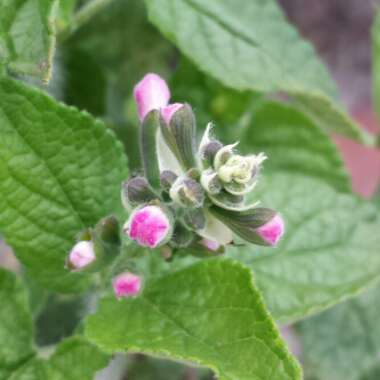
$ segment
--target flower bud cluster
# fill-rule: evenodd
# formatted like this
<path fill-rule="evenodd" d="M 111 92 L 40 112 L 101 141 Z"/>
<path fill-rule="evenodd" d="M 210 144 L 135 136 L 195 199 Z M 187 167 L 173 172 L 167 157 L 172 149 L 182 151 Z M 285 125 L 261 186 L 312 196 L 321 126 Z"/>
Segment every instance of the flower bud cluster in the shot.
<path fill-rule="evenodd" d="M 237 150 L 238 143 L 225 145 L 212 136 L 212 125 L 208 125 L 199 145 L 196 144 L 196 126 L 194 114 L 189 105 L 178 103 L 169 104 L 170 91 L 165 81 L 156 74 L 148 74 L 135 86 L 134 95 L 141 123 L 140 143 L 144 174 L 129 179 L 123 185 L 122 202 L 131 214 L 124 227 L 124 232 L 139 245 L 151 248 L 156 248 L 167 244 L 175 248 L 196 245 L 217 253 L 225 245 L 233 242 L 233 236 L 237 235 L 245 241 L 257 244 L 273 246 L 277 244 L 284 231 L 283 219 L 272 210 L 249 205 L 248 196 L 253 190 L 258 180 L 262 164 L 266 158 L 264 153 L 243 156 Z"/>
<path fill-rule="evenodd" d="M 226 192 L 232 196 L 243 197 L 252 191 L 257 181 L 261 166 L 266 157 L 264 153 L 260 153 L 256 155 L 241 156 L 236 150 L 238 143 L 224 146 L 221 142 L 210 137 L 211 128 L 211 124 L 209 124 L 202 140 L 198 153 L 201 159 L 202 170 L 201 177 L 201 183 L 203 187 L 212 198 L 219 194 Z M 244 198 L 240 198 L 240 203 L 244 203 Z"/>
<path fill-rule="evenodd" d="M 284 232 L 284 224 L 280 215 L 273 210 L 249 204 L 249 197 L 258 180 L 262 164 L 266 158 L 265 153 L 242 155 L 237 151 L 237 143 L 225 145 L 211 135 L 212 124 L 208 125 L 198 145 L 195 116 L 189 104 L 170 103 L 170 91 L 165 81 L 156 74 L 148 74 L 134 87 L 134 95 L 141 124 L 140 131 L 140 148 L 142 171 L 128 179 L 122 184 L 121 199 L 130 216 L 123 226 L 123 231 L 129 238 L 140 246 L 154 249 L 164 246 L 160 252 L 168 259 L 177 248 L 190 247 L 189 252 L 200 256 L 222 254 L 226 244 L 233 244 L 235 236 L 246 242 L 267 246 L 276 246 Z M 107 265 L 120 250 L 119 224 L 115 217 L 106 217 L 94 227 L 83 231 L 68 256 L 65 266 L 75 272 L 97 272 Z M 113 291 L 117 298 L 134 297 L 142 291 L 142 278 L 138 275 L 124 270 L 112 279 Z"/>

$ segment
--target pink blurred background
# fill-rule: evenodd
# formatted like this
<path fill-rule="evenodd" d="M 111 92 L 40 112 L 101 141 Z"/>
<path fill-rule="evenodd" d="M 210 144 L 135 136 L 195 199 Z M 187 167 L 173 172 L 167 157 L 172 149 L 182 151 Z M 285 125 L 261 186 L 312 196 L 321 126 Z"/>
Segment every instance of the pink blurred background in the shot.
<path fill-rule="evenodd" d="M 292 23 L 296 24 L 301 34 L 313 43 L 322 59 L 326 62 L 333 77 L 337 83 L 342 100 L 354 119 L 358 121 L 362 127 L 374 134 L 380 133 L 380 125 L 373 110 L 372 101 L 371 53 L 370 32 L 374 14 L 374 1 L 368 0 L 333 0 L 317 1 L 293 0 L 279 0 Z M 380 184 L 380 150 L 365 148 L 345 138 L 335 137 L 334 139 L 342 154 L 352 177 L 354 191 L 365 197 L 370 197 Z"/>

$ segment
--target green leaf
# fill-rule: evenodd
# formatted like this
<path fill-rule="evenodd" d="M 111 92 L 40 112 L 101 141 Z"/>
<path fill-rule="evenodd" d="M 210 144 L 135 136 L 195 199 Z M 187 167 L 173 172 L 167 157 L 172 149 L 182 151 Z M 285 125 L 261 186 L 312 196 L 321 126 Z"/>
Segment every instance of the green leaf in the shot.
<path fill-rule="evenodd" d="M 277 91 L 284 91 L 294 95 L 302 106 L 310 109 L 310 113 L 318 116 L 318 123 L 329 132 L 337 132 L 361 141 L 365 140 L 360 129 L 346 117 L 332 101 L 336 93 L 336 89 L 326 69 L 318 58 L 312 46 L 301 38 L 294 28 L 286 20 L 275 0 L 260 1 L 254 0 L 248 3 L 244 0 L 213 0 L 205 2 L 201 0 L 145 0 L 151 22 L 191 60 L 203 71 L 230 87 L 240 90 L 248 90 L 268 92 Z M 194 34 L 194 27 L 198 32 Z"/>
<path fill-rule="evenodd" d="M 276 249 L 272 250 L 250 246 L 229 249 L 229 256 L 240 260 L 253 270 L 259 288 L 263 291 L 265 299 L 276 320 L 284 322 L 298 319 L 321 310 L 361 291 L 379 279 L 380 269 L 380 256 L 378 252 L 380 244 L 380 215 L 374 206 L 353 196 L 341 194 L 322 181 L 294 174 L 277 172 L 271 175 L 263 176 L 254 194 L 256 199 L 260 199 L 263 206 L 268 205 L 281 213 L 284 217 L 286 229 L 285 236 Z"/>
<path fill-rule="evenodd" d="M 94 17 L 74 35 L 72 39 L 68 41 L 68 48 L 80 49 L 93 57 L 104 69 L 110 81 L 122 94 L 130 96 L 134 85 L 148 72 L 153 71 L 166 78 L 170 72 L 170 68 L 174 55 L 174 47 L 164 39 L 152 25 L 148 23 L 144 6 L 141 0 L 129 0 L 127 1 L 114 1 L 105 9 Z"/>
<path fill-rule="evenodd" d="M 287 22 L 275 0 L 262 1 L 255 0 L 248 3 L 243 0 L 213 0 L 205 2 L 200 0 L 146 0 L 150 20 L 173 42 L 177 45 L 186 56 L 192 60 L 204 71 L 231 87 L 243 90 L 252 89 L 265 92 L 278 90 L 293 91 L 319 92 L 334 95 L 336 91 L 327 71 L 318 59 L 312 46 L 301 39 L 293 27 Z M 302 63 L 302 70 L 298 69 Z M 199 31 L 194 34 L 194 29 Z"/>
<path fill-rule="evenodd" d="M 0 380 L 7 379 L 7 377 L 13 369 L 27 360 L 34 354 L 32 337 L 33 333 L 32 319 L 28 309 L 28 304 L 27 295 L 20 280 L 13 274 L 0 268 L 0 298 L 1 302 L 0 313 L 0 348 Z"/>
<path fill-rule="evenodd" d="M 62 342 L 57 348 L 53 355 L 47 360 L 40 359 L 36 358 L 29 361 L 18 369 L 6 380 L 92 380 L 96 372 L 106 366 L 110 357 L 102 352 L 82 338 L 74 337 Z"/>
<path fill-rule="evenodd" d="M 57 26 L 58 32 L 68 27 L 71 21 L 78 1 L 76 0 L 63 0 L 59 1 L 59 8 L 57 20 Z"/>
<path fill-rule="evenodd" d="M 380 364 L 378 361 L 377 364 L 368 370 L 366 372 L 360 379 L 361 380 L 378 380 L 380 377 Z"/>
<path fill-rule="evenodd" d="M 377 10 L 376 14 L 372 28 L 372 55 L 373 63 L 372 65 L 373 83 L 374 107 L 380 119 L 380 10 Z"/>
<path fill-rule="evenodd" d="M 380 351 L 380 326 L 378 322 L 380 315 L 378 306 L 380 302 L 380 288 L 377 287 L 362 295 L 301 323 L 298 327 L 299 336 L 303 347 L 304 368 L 307 373 L 319 380 L 363 380 L 362 375 L 377 363 Z"/>
<path fill-rule="evenodd" d="M 262 302 L 260 295 L 253 284 L 249 271 L 237 263 L 227 260 L 215 260 L 209 259 L 184 269 L 159 277 L 148 278 L 142 294 L 136 298 L 119 301 L 112 296 L 103 299 L 96 314 L 89 317 L 86 323 L 86 335 L 101 347 L 109 351 L 139 351 L 171 357 L 180 360 L 188 360 L 213 368 L 220 380 L 283 379 L 295 380 L 301 378 L 300 370 L 295 360 L 291 358 Z"/>
<path fill-rule="evenodd" d="M 364 130 L 354 121 L 353 121 L 341 107 L 326 97 L 303 93 L 293 97 L 293 105 L 306 114 L 317 125 L 326 132 L 331 133 L 340 134 L 357 141 L 363 144 L 371 146 L 375 144 L 374 138 Z"/>
<path fill-rule="evenodd" d="M 199 380 L 212 380 L 212 375 L 209 370 L 202 368 L 192 368 L 187 366 L 182 363 L 146 356 L 139 354 L 137 355 L 129 355 L 129 361 L 127 371 L 127 376 L 128 380 L 182 380 L 190 377 Z"/>
<path fill-rule="evenodd" d="M 350 192 L 351 188 L 349 177 L 336 147 L 325 133 L 320 130 L 310 119 L 300 112 L 293 108 L 273 102 L 262 103 L 255 111 L 247 129 L 242 134 L 239 147 L 248 154 L 254 152 L 258 153 L 262 151 L 268 156 L 268 160 L 264 162 L 264 177 L 267 172 L 279 171 L 291 173 L 302 174 L 321 179 L 328 183 L 340 191 Z"/>
<path fill-rule="evenodd" d="M 0 67 L 5 65 L 10 71 L 20 74 L 25 74 L 38 77 L 47 83 L 51 77 L 52 61 L 55 45 L 55 30 L 54 26 L 57 9 L 57 1 L 53 0 L 0 0 Z"/>
<path fill-rule="evenodd" d="M 4 234 L 7 241 L 15 250 L 17 256 L 40 284 L 56 290 L 70 292 L 82 289 L 87 283 L 87 277 L 70 273 L 64 269 L 65 258 L 74 243 L 77 233 L 87 227 L 94 226 L 99 219 L 112 213 L 122 213 L 120 198 L 120 184 L 127 176 L 127 163 L 121 146 L 104 124 L 73 108 L 65 107 L 42 93 L 12 80 L 2 79 L 0 84 L 0 211 L 2 215 L 0 222 L 0 229 Z"/>

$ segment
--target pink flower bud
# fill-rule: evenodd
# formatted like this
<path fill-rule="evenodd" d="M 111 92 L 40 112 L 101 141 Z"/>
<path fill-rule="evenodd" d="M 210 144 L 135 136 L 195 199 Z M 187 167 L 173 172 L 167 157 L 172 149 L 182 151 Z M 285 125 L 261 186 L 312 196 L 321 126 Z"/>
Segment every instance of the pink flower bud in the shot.
<path fill-rule="evenodd" d="M 134 88 L 134 97 L 137 104 L 139 117 L 140 121 L 143 121 L 146 115 L 152 110 L 156 109 L 158 110 L 164 107 L 168 104 L 170 97 L 170 92 L 166 82 L 161 77 L 156 74 L 151 73 L 146 75 Z"/>
<path fill-rule="evenodd" d="M 201 240 L 201 244 L 207 248 L 212 251 L 217 251 L 220 247 L 221 245 L 217 242 L 216 241 L 204 238 L 204 239 Z"/>
<path fill-rule="evenodd" d="M 113 287 L 115 295 L 119 298 L 126 297 L 136 296 L 140 292 L 141 288 L 141 278 L 137 275 L 130 273 L 126 272 L 119 275 L 113 279 Z"/>
<path fill-rule="evenodd" d="M 172 231 L 171 223 L 168 216 L 161 207 L 150 205 L 151 206 L 146 206 L 135 211 L 124 226 L 124 231 L 131 239 L 137 241 L 138 245 L 154 248 L 165 242 L 170 238 Z"/>
<path fill-rule="evenodd" d="M 278 243 L 284 232 L 284 222 L 282 218 L 278 213 L 272 219 L 260 227 L 256 230 L 257 234 L 269 245 L 274 246 Z"/>
<path fill-rule="evenodd" d="M 80 241 L 73 247 L 69 255 L 68 260 L 68 266 L 70 269 L 77 270 L 83 269 L 93 262 L 96 258 L 94 250 L 93 241 Z"/>
<path fill-rule="evenodd" d="M 180 109 L 183 105 L 182 103 L 172 103 L 174 104 L 170 104 L 167 106 L 162 108 L 161 110 L 161 114 L 166 123 L 169 124 L 171 120 L 172 117 L 176 111 Z"/>

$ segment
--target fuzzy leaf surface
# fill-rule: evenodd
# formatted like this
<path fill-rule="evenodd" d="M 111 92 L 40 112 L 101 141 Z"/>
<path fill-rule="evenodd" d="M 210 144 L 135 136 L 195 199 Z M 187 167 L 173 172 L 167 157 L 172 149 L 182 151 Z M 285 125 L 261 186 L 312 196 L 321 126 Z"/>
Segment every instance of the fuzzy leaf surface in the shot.
<path fill-rule="evenodd" d="M 228 260 L 217 260 L 209 259 L 180 270 L 157 277 L 148 278 L 142 294 L 137 298 L 118 301 L 113 295 L 102 300 L 97 313 L 89 317 L 86 323 L 86 336 L 104 349 L 110 351 L 136 351 L 165 356 L 180 360 L 189 360 L 213 369 L 221 380 L 301 379 L 301 375 L 297 363 L 288 353 L 271 318 L 264 307 L 259 293 L 252 282 L 250 272 L 239 264 Z"/>
<path fill-rule="evenodd" d="M 55 19 L 57 11 L 58 2 L 55 0 L 0 0 L 0 67 L 5 66 L 15 73 L 35 76 L 45 81 L 49 81 L 51 75 L 52 63 L 52 59 L 55 47 Z"/>
<path fill-rule="evenodd" d="M 87 283 L 86 276 L 71 274 L 64 268 L 65 257 L 74 244 L 77 233 L 86 228 L 94 226 L 99 219 L 110 214 L 121 212 L 120 195 L 120 184 L 127 176 L 127 163 L 120 144 L 104 124 L 81 112 L 58 103 L 41 92 L 9 79 L 1 79 L 0 84 L 0 208 L 1 216 L 0 229 L 20 260 L 29 270 L 31 275 L 41 284 L 52 289 L 68 292 L 79 290 Z"/>

